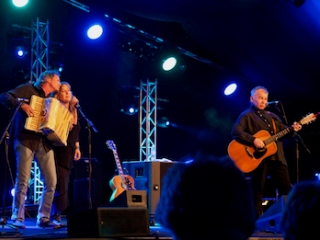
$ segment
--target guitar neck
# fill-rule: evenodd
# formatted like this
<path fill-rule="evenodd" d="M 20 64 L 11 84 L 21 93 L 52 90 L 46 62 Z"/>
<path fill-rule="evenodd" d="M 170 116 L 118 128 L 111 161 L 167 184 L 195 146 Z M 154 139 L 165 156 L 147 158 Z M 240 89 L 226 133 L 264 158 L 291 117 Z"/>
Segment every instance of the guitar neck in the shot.
<path fill-rule="evenodd" d="M 292 129 L 292 127 L 289 127 L 285 129 L 272 136 L 264 141 L 266 145 L 270 144 L 272 142 L 276 141 L 284 136 L 289 133 Z"/>
<path fill-rule="evenodd" d="M 114 157 L 116 162 L 118 172 L 120 177 L 123 183 L 124 181 L 125 183 L 125 179 L 124 175 L 120 161 L 117 151 L 113 150 Z"/>

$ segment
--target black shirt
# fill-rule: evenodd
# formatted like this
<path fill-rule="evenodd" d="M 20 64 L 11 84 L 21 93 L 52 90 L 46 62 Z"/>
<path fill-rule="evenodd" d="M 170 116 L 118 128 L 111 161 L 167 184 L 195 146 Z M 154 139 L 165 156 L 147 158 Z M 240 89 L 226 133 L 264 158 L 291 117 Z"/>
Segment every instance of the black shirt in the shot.
<path fill-rule="evenodd" d="M 266 111 L 257 109 L 253 104 L 248 109 L 242 112 L 233 126 L 231 134 L 234 139 L 242 143 L 247 145 L 252 146 L 255 139 L 254 134 L 261 130 L 266 130 L 272 135 L 287 128 L 288 128 L 281 120 L 277 115 L 271 112 Z M 283 148 L 283 144 L 280 138 L 276 142 L 278 149 L 276 153 L 269 157 L 273 160 L 279 160 L 285 164 L 286 162 Z M 273 127 L 272 118 L 274 121 L 274 125 Z"/>
<path fill-rule="evenodd" d="M 27 115 L 23 110 L 19 109 L 12 122 L 10 129 L 10 140 L 15 139 L 19 140 L 24 146 L 28 147 L 31 151 L 36 151 L 41 141 L 43 142 L 45 150 L 48 151 L 52 149 L 52 145 L 46 137 L 46 136 L 41 133 L 36 132 L 28 130 L 26 130 L 24 126 L 26 121 Z M 42 88 L 39 88 L 30 83 L 19 85 L 19 86 L 7 92 L 2 93 L 0 96 L 0 102 L 7 108 L 14 111 L 19 105 L 20 102 L 16 98 L 22 98 L 30 100 L 33 94 L 34 95 L 44 98 L 46 97 L 45 93 Z M 9 142 L 12 143 L 12 141 Z"/>

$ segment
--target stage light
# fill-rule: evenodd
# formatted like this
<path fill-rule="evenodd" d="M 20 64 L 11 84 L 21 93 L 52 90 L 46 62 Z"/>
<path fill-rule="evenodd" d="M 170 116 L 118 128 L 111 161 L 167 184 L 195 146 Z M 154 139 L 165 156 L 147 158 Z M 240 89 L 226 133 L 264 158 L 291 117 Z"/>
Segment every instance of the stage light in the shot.
<path fill-rule="evenodd" d="M 88 29 L 87 34 L 88 37 L 93 40 L 98 38 L 102 35 L 103 31 L 102 27 L 100 25 L 96 24 L 92 26 Z"/>
<path fill-rule="evenodd" d="M 12 0 L 12 4 L 13 2 L 14 6 L 19 7 L 24 7 L 28 2 L 28 0 Z"/>
<path fill-rule="evenodd" d="M 21 46 L 17 46 L 15 50 L 16 57 L 17 56 L 20 58 L 22 58 L 28 53 L 26 49 L 24 48 L 26 47 Z"/>
<path fill-rule="evenodd" d="M 233 84 L 230 84 L 225 88 L 224 93 L 227 97 L 228 96 L 234 93 L 237 88 L 237 84 L 235 83 L 231 83 Z"/>
<path fill-rule="evenodd" d="M 133 104 L 125 104 L 121 106 L 120 111 L 125 114 L 129 115 L 133 115 L 138 112 L 138 108 L 137 105 Z"/>
<path fill-rule="evenodd" d="M 163 70 L 168 71 L 169 71 L 175 67 L 177 63 L 177 59 L 174 57 L 170 57 L 166 59 L 163 62 L 162 66 Z"/>
<path fill-rule="evenodd" d="M 163 117 L 158 120 L 157 121 L 157 126 L 163 128 L 168 128 L 171 124 L 168 118 L 164 117 Z"/>
<path fill-rule="evenodd" d="M 139 100 L 139 90 L 137 87 L 123 86 L 121 90 L 118 93 L 120 109 L 121 112 L 128 115 L 133 115 L 138 112 Z"/>

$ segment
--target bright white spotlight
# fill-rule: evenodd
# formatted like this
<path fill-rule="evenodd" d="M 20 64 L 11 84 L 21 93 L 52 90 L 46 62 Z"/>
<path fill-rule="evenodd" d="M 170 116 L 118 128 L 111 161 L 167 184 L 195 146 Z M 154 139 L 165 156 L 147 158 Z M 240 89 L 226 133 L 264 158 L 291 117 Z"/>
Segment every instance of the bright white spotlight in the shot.
<path fill-rule="evenodd" d="M 24 7 L 28 2 L 28 0 L 12 0 L 12 3 L 17 7 Z"/>
<path fill-rule="evenodd" d="M 134 115 L 137 111 L 138 113 L 138 108 L 135 106 L 133 105 L 135 104 L 126 104 L 119 110 L 122 112 L 128 115 Z"/>
<path fill-rule="evenodd" d="M 100 37 L 102 35 L 103 31 L 102 27 L 99 25 L 93 25 L 92 28 L 91 26 L 87 32 L 87 36 L 91 39 L 96 39 Z"/>
<path fill-rule="evenodd" d="M 16 55 L 20 58 L 24 57 L 27 53 L 27 52 L 24 47 L 20 46 L 19 46 L 17 47 L 16 48 Z"/>
<path fill-rule="evenodd" d="M 237 88 L 237 84 L 233 83 L 229 85 L 225 88 L 224 93 L 226 96 L 233 94 Z"/>
<path fill-rule="evenodd" d="M 162 66 L 163 70 L 168 71 L 175 67 L 175 66 L 177 62 L 176 58 L 172 57 L 171 57 L 167 59 L 166 59 L 163 64 Z"/>
<path fill-rule="evenodd" d="M 171 125 L 169 120 L 167 119 L 169 118 L 163 117 L 159 119 L 157 123 L 157 126 L 163 128 L 167 128 Z"/>
<path fill-rule="evenodd" d="M 131 107 L 130 107 L 128 111 L 130 111 L 128 112 L 132 114 L 135 113 L 135 108 Z"/>
<path fill-rule="evenodd" d="M 18 50 L 17 55 L 21 57 L 25 54 L 24 53 L 23 50 Z"/>

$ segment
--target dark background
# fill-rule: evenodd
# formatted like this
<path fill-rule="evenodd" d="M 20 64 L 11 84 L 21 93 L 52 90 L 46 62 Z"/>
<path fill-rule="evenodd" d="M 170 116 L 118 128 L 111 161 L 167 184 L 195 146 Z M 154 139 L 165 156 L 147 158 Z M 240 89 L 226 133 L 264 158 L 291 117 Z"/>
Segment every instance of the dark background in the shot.
<path fill-rule="evenodd" d="M 284 117 L 288 124 L 297 121 L 310 112 L 319 113 L 318 79 L 320 75 L 320 21 L 318 17 L 320 12 L 320 4 L 315 0 L 300 2 L 287 0 L 271 1 L 240 1 L 235 0 L 223 1 L 168 1 L 84 0 L 79 2 L 90 7 L 90 14 L 62 0 L 30 0 L 27 8 L 19 9 L 12 6 L 11 1 L 7 0 L 0 3 L 0 92 L 6 91 L 30 79 L 31 53 L 23 60 L 14 58 L 12 51 L 13 39 L 8 36 L 13 24 L 30 28 L 32 21 L 49 22 L 50 36 L 51 43 L 63 43 L 64 70 L 61 75 L 61 80 L 69 82 L 75 95 L 79 98 L 83 113 L 94 125 L 99 132 L 88 131 L 86 120 L 81 119 L 81 148 L 83 157 L 89 157 L 89 136 L 91 136 L 92 157 L 101 160 L 102 180 L 102 198 L 105 203 L 112 192 L 107 184 L 112 177 L 116 167 L 112 153 L 106 146 L 106 140 L 111 139 L 116 143 L 120 161 L 139 160 L 139 136 L 140 130 L 138 114 L 130 116 L 120 112 L 118 93 L 123 85 L 139 87 L 141 82 L 157 82 L 158 97 L 169 102 L 160 102 L 162 110 L 158 110 L 158 117 L 167 116 L 177 127 L 157 128 L 157 158 L 178 161 L 190 158 L 200 149 L 215 155 L 226 155 L 227 146 L 231 139 L 230 132 L 232 125 L 242 110 L 249 106 L 249 98 L 250 90 L 257 85 L 263 85 L 270 90 L 269 101 L 279 100 L 278 109 L 272 105 L 269 109 Z M 303 142 L 290 139 L 285 141 L 287 158 L 293 183 L 299 179 L 314 178 L 314 174 L 319 171 L 319 121 L 309 124 L 299 133 Z M 164 72 L 160 70 L 160 55 L 155 55 L 154 59 L 144 59 L 122 49 L 121 44 L 131 38 L 142 45 L 146 40 L 158 46 L 160 54 L 168 46 L 178 51 L 185 67 L 184 71 Z M 163 39 L 164 43 L 160 44 L 125 28 L 105 18 L 102 14 L 107 14 L 144 31 L 149 36 Z M 92 41 L 86 37 L 86 30 L 90 23 L 97 18 L 104 24 L 104 33 L 100 39 Z M 222 87 L 233 80 L 239 83 L 238 92 L 229 98 L 222 95 Z M 10 118 L 10 113 L 1 105 L 0 129 L 5 130 Z M 1 144 L 1 177 L 7 164 L 5 156 L 4 140 Z M 13 158 L 9 156 L 9 163 L 14 172 L 15 164 Z M 7 185 L 11 185 L 11 180 L 8 175 Z M 1 184 L 0 189 L 6 188 Z"/>

